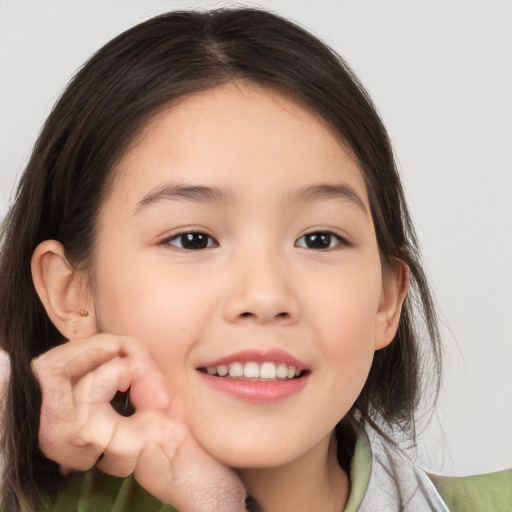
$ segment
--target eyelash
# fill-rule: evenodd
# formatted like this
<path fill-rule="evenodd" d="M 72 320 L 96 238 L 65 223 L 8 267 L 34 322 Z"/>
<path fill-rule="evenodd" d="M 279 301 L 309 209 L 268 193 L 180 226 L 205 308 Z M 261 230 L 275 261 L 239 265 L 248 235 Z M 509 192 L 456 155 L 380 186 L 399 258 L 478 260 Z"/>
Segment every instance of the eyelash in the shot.
<path fill-rule="evenodd" d="M 351 246 L 350 242 L 346 239 L 338 234 L 328 230 L 317 230 L 305 234 L 299 238 L 295 244 L 296 247 L 301 247 L 311 249 L 313 250 L 326 251 L 333 249 L 340 246 L 349 247 Z M 313 242 L 317 239 L 322 243 L 328 242 L 328 247 L 319 247 L 315 248 L 300 244 L 299 242 L 307 237 L 311 237 Z M 331 241 L 336 241 L 335 245 L 331 246 Z"/>
<path fill-rule="evenodd" d="M 218 242 L 214 238 L 207 234 L 203 232 L 197 231 L 189 231 L 176 234 L 163 240 L 162 244 L 172 246 L 178 249 L 193 251 L 200 250 L 217 247 L 219 246 Z M 189 241 L 192 241 L 192 237 L 196 237 L 196 241 L 201 246 L 194 248 L 188 247 L 184 247 L 183 243 L 186 237 L 188 237 Z M 181 246 L 174 245 L 172 242 L 176 241 L 181 239 Z M 203 246 L 205 239 L 207 244 Z M 198 236 L 201 240 L 197 240 Z"/>
<path fill-rule="evenodd" d="M 345 238 L 329 230 L 318 230 L 304 234 L 295 242 L 295 246 L 313 250 L 324 251 L 330 250 L 339 246 L 349 247 L 352 245 Z M 166 245 L 189 251 L 195 251 L 218 247 L 219 243 L 212 237 L 204 232 L 196 231 L 188 231 L 176 234 L 162 241 L 162 245 Z M 319 242 L 320 244 L 327 245 L 327 247 L 308 247 L 307 242 L 301 245 L 300 241 L 307 238 L 305 237 L 310 237 L 310 242 L 314 243 Z M 196 243 L 196 247 L 185 247 L 187 237 L 189 242 Z M 181 241 L 180 245 L 172 244 L 176 241 Z M 331 245 L 334 240 L 336 245 Z"/>

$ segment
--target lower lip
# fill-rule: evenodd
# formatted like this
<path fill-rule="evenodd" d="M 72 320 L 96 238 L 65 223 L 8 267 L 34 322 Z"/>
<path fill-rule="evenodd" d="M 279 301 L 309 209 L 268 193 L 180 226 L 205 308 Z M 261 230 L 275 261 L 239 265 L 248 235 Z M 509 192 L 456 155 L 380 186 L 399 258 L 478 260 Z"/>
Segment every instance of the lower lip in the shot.
<path fill-rule="evenodd" d="M 211 386 L 216 389 L 226 393 L 242 401 L 258 404 L 265 404 L 276 403 L 297 393 L 306 385 L 309 374 L 304 375 L 301 377 L 285 381 L 262 381 L 242 380 L 212 376 L 206 373 L 199 372 L 202 378 Z"/>

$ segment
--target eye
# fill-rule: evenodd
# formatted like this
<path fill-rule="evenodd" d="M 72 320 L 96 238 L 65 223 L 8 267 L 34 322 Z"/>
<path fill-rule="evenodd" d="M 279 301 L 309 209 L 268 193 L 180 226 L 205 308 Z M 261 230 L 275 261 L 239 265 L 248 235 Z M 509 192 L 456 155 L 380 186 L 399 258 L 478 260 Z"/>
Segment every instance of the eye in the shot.
<path fill-rule="evenodd" d="M 296 241 L 295 246 L 318 250 L 328 250 L 341 245 L 348 246 L 350 245 L 344 238 L 332 232 L 326 231 L 315 231 L 302 236 Z"/>
<path fill-rule="evenodd" d="M 174 235 L 164 240 L 163 244 L 186 250 L 200 250 L 208 248 L 217 247 L 218 243 L 210 236 L 201 232 L 187 232 Z"/>

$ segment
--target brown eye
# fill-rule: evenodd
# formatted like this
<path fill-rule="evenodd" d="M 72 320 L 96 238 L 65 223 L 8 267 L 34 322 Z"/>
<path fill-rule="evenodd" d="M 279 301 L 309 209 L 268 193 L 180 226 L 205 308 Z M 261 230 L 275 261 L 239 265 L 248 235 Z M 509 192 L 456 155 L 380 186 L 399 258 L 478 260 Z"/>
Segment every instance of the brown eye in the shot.
<path fill-rule="evenodd" d="M 198 232 L 187 232 L 178 234 L 166 239 L 165 243 L 174 247 L 187 250 L 200 250 L 217 246 L 218 245 L 212 237 L 204 233 Z"/>
<path fill-rule="evenodd" d="M 339 245 L 348 245 L 348 243 L 341 237 L 335 233 L 318 231 L 306 234 L 297 240 L 296 246 L 301 247 L 318 250 L 323 250 L 330 249 Z"/>

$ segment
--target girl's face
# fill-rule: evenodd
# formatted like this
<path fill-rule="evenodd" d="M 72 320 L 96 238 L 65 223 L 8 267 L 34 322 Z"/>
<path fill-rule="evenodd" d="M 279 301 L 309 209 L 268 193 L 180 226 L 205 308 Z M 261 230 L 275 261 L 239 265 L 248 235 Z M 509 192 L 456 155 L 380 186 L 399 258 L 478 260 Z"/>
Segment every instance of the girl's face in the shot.
<path fill-rule="evenodd" d="M 389 343 L 394 333 L 386 327 L 397 296 L 392 279 L 384 279 L 364 182 L 356 161 L 316 115 L 278 93 L 246 84 L 232 84 L 196 94 L 159 114 L 144 130 L 122 160 L 111 191 L 101 211 L 96 253 L 94 302 L 97 327 L 101 332 L 133 336 L 146 345 L 164 374 L 173 398 L 200 444 L 217 459 L 232 467 L 280 466 L 327 446 L 331 430 L 353 405 L 365 382 L 375 350 Z M 249 377 L 235 377 L 244 371 Z"/>

